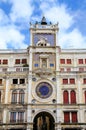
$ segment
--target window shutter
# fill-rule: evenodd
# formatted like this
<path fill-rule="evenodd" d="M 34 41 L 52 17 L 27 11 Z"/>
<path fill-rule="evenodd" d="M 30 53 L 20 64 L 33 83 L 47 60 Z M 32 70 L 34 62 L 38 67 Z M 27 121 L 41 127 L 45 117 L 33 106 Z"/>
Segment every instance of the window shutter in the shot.
<path fill-rule="evenodd" d="M 60 63 L 63 64 L 65 64 L 65 59 L 60 59 Z"/>
<path fill-rule="evenodd" d="M 71 98 L 71 104 L 75 104 L 76 102 L 76 95 L 75 91 L 72 90 L 70 94 Z"/>
<path fill-rule="evenodd" d="M 68 84 L 68 79 L 63 79 L 63 84 Z"/>
<path fill-rule="evenodd" d="M 77 112 L 72 112 L 72 122 L 77 122 Z"/>
<path fill-rule="evenodd" d="M 64 104 L 68 104 L 69 102 L 69 98 L 68 91 L 64 91 L 63 96 L 63 100 Z"/>
<path fill-rule="evenodd" d="M 64 122 L 68 123 L 69 121 L 70 123 L 70 113 L 68 112 L 64 112 Z"/>
<path fill-rule="evenodd" d="M 75 79 L 70 79 L 70 84 L 75 84 Z"/>
<path fill-rule="evenodd" d="M 78 59 L 78 63 L 81 64 L 83 64 L 83 59 Z"/>
<path fill-rule="evenodd" d="M 86 90 L 84 93 L 85 101 L 86 104 Z"/>

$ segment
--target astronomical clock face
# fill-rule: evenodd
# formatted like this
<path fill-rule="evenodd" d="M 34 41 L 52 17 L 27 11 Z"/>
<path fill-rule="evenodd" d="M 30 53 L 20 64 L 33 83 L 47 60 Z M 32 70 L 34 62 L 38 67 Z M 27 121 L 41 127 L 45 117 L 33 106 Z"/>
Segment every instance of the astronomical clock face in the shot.
<path fill-rule="evenodd" d="M 42 38 L 43 38 L 49 43 L 50 43 L 51 46 L 54 46 L 55 44 L 55 38 L 54 34 L 48 33 L 40 33 L 42 34 L 37 33 L 39 34 L 34 34 L 34 41 L 33 41 L 35 45 L 36 45 L 38 41 Z"/>
<path fill-rule="evenodd" d="M 52 86 L 48 83 L 44 82 L 39 84 L 38 85 L 36 88 L 36 93 L 38 97 L 46 99 L 44 98 L 46 98 L 50 97 L 52 93 Z"/>

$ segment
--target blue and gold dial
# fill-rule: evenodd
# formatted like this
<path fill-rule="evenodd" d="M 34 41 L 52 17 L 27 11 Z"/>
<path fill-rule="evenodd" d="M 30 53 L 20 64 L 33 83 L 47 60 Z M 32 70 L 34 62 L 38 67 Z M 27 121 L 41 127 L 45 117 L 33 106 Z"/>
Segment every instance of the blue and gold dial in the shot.
<path fill-rule="evenodd" d="M 48 98 L 52 93 L 52 86 L 48 83 L 44 82 L 37 85 L 39 86 L 36 87 L 36 91 L 37 95 L 41 98 Z"/>

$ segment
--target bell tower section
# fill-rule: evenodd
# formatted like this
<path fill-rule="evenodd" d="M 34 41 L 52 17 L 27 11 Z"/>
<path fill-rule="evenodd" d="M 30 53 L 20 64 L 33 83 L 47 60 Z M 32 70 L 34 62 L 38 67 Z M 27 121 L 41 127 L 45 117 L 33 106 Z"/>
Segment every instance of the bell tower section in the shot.
<path fill-rule="evenodd" d="M 30 41 L 32 47 L 33 46 L 44 46 L 42 47 L 49 46 L 56 46 L 57 42 L 57 33 L 59 29 L 58 28 L 58 24 L 53 25 L 51 22 L 49 23 L 46 22 L 46 18 L 44 16 L 41 21 L 42 22 L 37 22 L 37 20 L 35 24 L 30 24 L 30 30 L 31 38 L 30 36 L 31 42 Z"/>

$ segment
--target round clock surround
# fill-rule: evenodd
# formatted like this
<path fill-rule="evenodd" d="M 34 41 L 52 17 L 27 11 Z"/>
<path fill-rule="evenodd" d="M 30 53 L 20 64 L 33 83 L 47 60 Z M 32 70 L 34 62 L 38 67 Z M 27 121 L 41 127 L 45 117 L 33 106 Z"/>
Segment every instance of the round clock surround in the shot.
<path fill-rule="evenodd" d="M 40 80 L 35 83 L 33 88 L 32 91 L 32 96 L 36 101 L 37 103 L 37 101 L 42 103 L 43 101 L 43 103 L 46 102 L 51 102 L 49 101 L 53 102 L 51 101 L 56 98 L 56 89 L 54 84 L 48 80 L 43 80 L 45 79 L 41 80 Z M 41 87 L 45 85 L 46 85 L 46 87 Z M 46 88 L 46 93 L 45 91 Z"/>
<path fill-rule="evenodd" d="M 53 88 L 52 87 L 49 83 L 45 82 L 41 82 L 43 83 L 39 83 L 36 88 L 36 93 L 38 97 L 45 99 L 50 97 L 53 91 Z"/>

